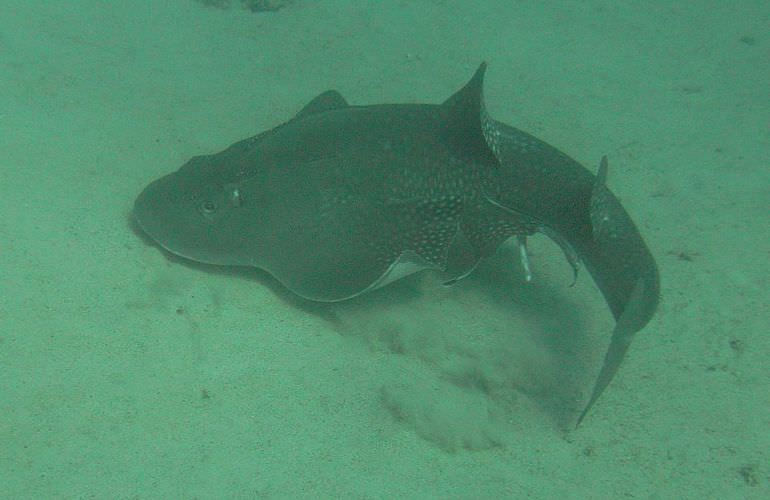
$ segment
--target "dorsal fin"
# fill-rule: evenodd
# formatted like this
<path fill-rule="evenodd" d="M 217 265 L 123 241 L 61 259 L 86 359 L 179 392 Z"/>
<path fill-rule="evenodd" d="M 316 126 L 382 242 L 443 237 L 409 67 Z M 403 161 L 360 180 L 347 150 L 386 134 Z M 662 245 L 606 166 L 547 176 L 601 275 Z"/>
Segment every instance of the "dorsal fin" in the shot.
<path fill-rule="evenodd" d="M 296 114 L 295 119 L 302 118 L 311 115 L 342 108 L 348 107 L 349 105 L 343 96 L 335 90 L 329 90 L 320 94 L 313 99 Z"/>
<path fill-rule="evenodd" d="M 487 162 L 497 163 L 497 157 L 494 150 L 494 125 L 487 115 L 483 100 L 483 81 L 487 64 L 483 61 L 469 82 L 462 88 L 445 101 L 442 105 L 447 115 L 446 133 L 448 142 L 456 154 Z"/>
<path fill-rule="evenodd" d="M 609 215 L 607 212 L 607 198 L 612 196 L 606 185 L 608 173 L 608 160 L 606 155 L 601 157 L 601 160 L 592 189 L 590 201 L 590 210 L 589 214 L 591 222 L 593 236 L 595 240 L 599 240 L 602 234 L 606 229 Z"/>
<path fill-rule="evenodd" d="M 602 186 L 606 185 L 608 173 L 608 160 L 605 154 L 601 159 L 599 168 L 597 172 L 595 186 Z"/>

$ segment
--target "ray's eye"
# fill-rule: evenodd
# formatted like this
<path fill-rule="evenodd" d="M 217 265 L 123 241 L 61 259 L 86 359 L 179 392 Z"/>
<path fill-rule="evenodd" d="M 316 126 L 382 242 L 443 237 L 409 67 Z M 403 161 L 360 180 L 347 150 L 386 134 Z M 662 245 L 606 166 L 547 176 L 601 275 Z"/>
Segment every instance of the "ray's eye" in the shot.
<path fill-rule="evenodd" d="M 211 215 L 215 213 L 217 209 L 217 205 L 215 202 L 208 200 L 205 201 L 200 204 L 200 208 L 201 212 L 205 215 Z"/>

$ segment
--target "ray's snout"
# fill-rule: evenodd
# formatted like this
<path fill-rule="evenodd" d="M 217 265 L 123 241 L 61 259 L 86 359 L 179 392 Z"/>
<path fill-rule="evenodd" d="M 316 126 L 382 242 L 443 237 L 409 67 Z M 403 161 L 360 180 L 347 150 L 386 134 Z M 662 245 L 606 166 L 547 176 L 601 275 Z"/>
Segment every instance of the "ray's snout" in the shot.
<path fill-rule="evenodd" d="M 157 242 L 162 244 L 163 235 L 169 232 L 164 230 L 164 221 L 168 220 L 167 212 L 170 204 L 166 198 L 163 193 L 168 191 L 163 187 L 168 184 L 170 180 L 170 174 L 152 182 L 139 194 L 134 203 L 133 215 L 140 228 L 151 238 Z"/>

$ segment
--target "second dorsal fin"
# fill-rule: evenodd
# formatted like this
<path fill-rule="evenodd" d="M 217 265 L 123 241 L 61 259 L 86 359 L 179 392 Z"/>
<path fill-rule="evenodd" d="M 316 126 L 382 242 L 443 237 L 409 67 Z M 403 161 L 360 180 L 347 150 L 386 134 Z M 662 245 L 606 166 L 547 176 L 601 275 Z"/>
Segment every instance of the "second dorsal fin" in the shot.
<path fill-rule="evenodd" d="M 313 99 L 306 105 L 302 109 L 295 117 L 295 119 L 303 118 L 311 115 L 348 107 L 349 105 L 343 96 L 335 90 L 329 90 L 320 94 Z"/>

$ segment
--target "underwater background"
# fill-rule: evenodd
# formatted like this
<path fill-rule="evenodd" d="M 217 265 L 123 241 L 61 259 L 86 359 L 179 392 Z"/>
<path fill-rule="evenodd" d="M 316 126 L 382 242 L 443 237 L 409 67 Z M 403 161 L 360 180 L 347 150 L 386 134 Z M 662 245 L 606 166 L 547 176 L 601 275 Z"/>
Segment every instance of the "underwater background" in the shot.
<path fill-rule="evenodd" d="M 770 498 L 770 394 L 770 3 L 758 0 L 665 2 L 458 0 L 97 1 L 0 0 L 0 498 Z M 571 288 L 572 272 L 558 247 L 542 236 L 530 242 L 534 281 L 526 284 L 515 248 L 506 247 L 450 289 L 425 272 L 347 302 L 321 305 L 295 298 L 265 272 L 194 265 L 167 255 L 140 235 L 131 219 L 133 200 L 147 183 L 178 168 L 192 156 L 211 153 L 288 120 L 318 93 L 335 88 L 352 104 L 440 103 L 465 83 L 482 60 L 490 63 L 484 91 L 491 116 L 535 135 L 595 170 L 602 155 L 610 157 L 609 185 L 634 219 L 661 267 L 662 299 L 656 316 L 636 337 L 620 372 L 577 430 L 573 424 L 598 372 L 614 321 L 586 271 Z"/>

